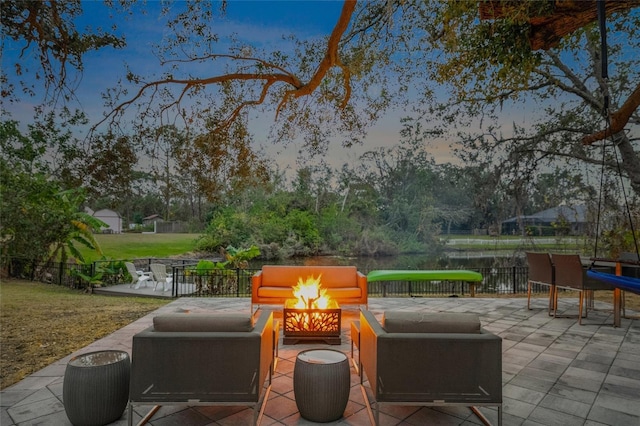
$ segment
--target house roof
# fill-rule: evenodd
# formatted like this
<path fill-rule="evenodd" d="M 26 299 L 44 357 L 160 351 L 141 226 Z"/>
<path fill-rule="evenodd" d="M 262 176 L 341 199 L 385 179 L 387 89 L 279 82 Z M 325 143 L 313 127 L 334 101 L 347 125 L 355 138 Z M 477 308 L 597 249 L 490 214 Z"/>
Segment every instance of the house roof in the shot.
<path fill-rule="evenodd" d="M 97 217 L 120 217 L 120 215 L 118 212 L 108 209 L 101 209 L 92 213 L 92 216 Z"/>
<path fill-rule="evenodd" d="M 502 222 L 503 223 L 514 223 L 520 221 L 549 223 L 555 221 L 561 216 L 571 223 L 582 223 L 586 222 L 587 207 L 584 205 L 579 205 L 571 206 L 563 205 L 552 208 L 530 215 L 525 215 L 513 217 Z"/>

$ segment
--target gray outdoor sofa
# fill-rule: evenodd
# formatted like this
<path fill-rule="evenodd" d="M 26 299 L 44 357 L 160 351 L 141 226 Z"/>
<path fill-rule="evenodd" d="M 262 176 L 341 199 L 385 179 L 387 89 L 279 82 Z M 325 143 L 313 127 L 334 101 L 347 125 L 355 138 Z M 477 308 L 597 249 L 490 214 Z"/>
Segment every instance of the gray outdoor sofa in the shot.
<path fill-rule="evenodd" d="M 385 312 L 381 324 L 371 312 L 364 310 L 360 314 L 360 339 L 361 387 L 372 422 L 379 425 L 379 407 L 386 404 L 440 406 L 452 405 L 467 406 L 486 424 L 490 423 L 475 406 L 497 406 L 498 425 L 502 425 L 502 341 L 500 337 L 483 330 L 477 315 L 460 313 L 426 313 L 391 311 Z M 366 375 L 375 405 L 375 415 L 372 411 L 364 381 Z"/>
<path fill-rule="evenodd" d="M 262 417 L 264 406 L 270 391 L 274 358 L 273 313 L 264 313 L 254 322 L 251 316 L 243 314 L 186 314 L 155 316 L 153 326 L 133 336 L 131 375 L 128 416 L 129 426 L 133 423 L 134 406 L 139 405 L 245 405 L 254 407 L 253 423 L 258 424 Z"/>

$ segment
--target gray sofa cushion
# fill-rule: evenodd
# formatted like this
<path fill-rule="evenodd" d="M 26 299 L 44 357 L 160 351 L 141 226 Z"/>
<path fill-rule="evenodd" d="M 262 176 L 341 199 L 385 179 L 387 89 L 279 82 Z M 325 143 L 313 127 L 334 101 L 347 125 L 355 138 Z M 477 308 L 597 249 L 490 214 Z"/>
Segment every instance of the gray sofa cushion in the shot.
<path fill-rule="evenodd" d="M 249 332 L 253 330 L 253 320 L 250 314 L 188 314 L 173 314 L 157 316 L 153 318 L 154 331 L 161 332 Z"/>
<path fill-rule="evenodd" d="M 383 316 L 382 325 L 385 330 L 389 333 L 469 333 L 476 334 L 481 332 L 481 324 L 477 314 L 467 313 L 426 313 L 394 311 L 386 311 Z"/>

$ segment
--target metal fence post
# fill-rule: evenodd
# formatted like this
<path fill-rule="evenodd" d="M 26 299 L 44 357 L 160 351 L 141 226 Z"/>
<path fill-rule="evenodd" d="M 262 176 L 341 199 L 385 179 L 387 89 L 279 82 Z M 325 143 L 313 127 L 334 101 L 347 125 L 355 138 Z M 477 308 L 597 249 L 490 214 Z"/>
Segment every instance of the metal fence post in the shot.
<path fill-rule="evenodd" d="M 177 288 L 179 284 L 177 280 L 177 276 L 176 269 L 173 265 L 171 265 L 171 269 L 172 269 L 171 273 L 172 279 L 172 297 L 175 297 L 175 293 L 177 292 Z"/>
<path fill-rule="evenodd" d="M 236 297 L 239 297 L 240 295 L 240 268 L 236 268 Z"/>

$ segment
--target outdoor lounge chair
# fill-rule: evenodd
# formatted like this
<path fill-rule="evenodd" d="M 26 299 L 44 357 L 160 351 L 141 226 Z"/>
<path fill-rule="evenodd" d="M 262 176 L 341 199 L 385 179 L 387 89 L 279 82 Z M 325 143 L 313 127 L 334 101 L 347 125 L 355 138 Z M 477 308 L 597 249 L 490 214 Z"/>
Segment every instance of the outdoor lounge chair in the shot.
<path fill-rule="evenodd" d="M 154 287 L 155 292 L 161 283 L 163 291 L 168 291 L 172 289 L 172 277 L 167 276 L 166 267 L 164 264 L 150 263 L 150 269 L 152 273 L 155 284 Z"/>
<path fill-rule="evenodd" d="M 243 405 L 253 407 L 253 424 L 259 424 L 270 391 L 274 358 L 273 313 L 264 313 L 254 323 L 251 315 L 237 314 L 197 314 L 188 313 L 154 316 L 154 325 L 133 336 L 128 422 L 129 426 L 133 423 L 134 405 L 181 405 L 185 406 L 204 405 Z"/>
<path fill-rule="evenodd" d="M 125 262 L 125 265 L 130 276 L 131 276 L 132 280 L 129 287 L 133 287 L 135 285 L 134 289 L 138 289 L 143 282 L 146 287 L 146 283 L 151 277 L 147 274 L 140 270 L 136 270 L 135 266 L 130 262 Z"/>
<path fill-rule="evenodd" d="M 526 252 L 526 256 L 528 265 L 527 308 L 531 311 L 531 300 L 532 286 L 535 284 L 549 287 L 548 302 L 548 314 L 552 316 L 555 309 L 554 303 L 555 287 L 554 267 L 550 255 L 547 253 L 540 253 Z"/>
<path fill-rule="evenodd" d="M 490 423 L 475 406 L 497 406 L 498 425 L 502 425 L 502 338 L 482 329 L 478 315 L 459 313 L 432 313 L 385 311 L 382 325 L 370 311 L 362 310 L 360 314 L 360 340 L 361 388 L 372 422 L 378 425 L 380 405 L 468 406 L 486 424 Z M 373 415 L 364 383 L 365 374 L 368 381 L 376 409 Z"/>
<path fill-rule="evenodd" d="M 554 307 L 556 308 L 554 312 L 554 317 L 558 317 L 557 312 L 557 302 L 559 289 L 575 291 L 579 292 L 578 323 L 582 326 L 583 311 L 585 319 L 587 317 L 589 308 L 593 306 L 593 290 L 613 290 L 613 287 L 603 282 L 587 277 L 587 269 L 582 264 L 579 254 L 553 254 L 551 255 L 554 266 L 555 274 L 555 282 Z M 607 271 L 611 268 L 597 268 L 593 267 L 593 270 Z M 570 316 L 564 316 L 565 318 Z"/>

